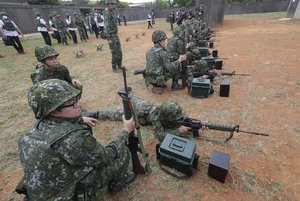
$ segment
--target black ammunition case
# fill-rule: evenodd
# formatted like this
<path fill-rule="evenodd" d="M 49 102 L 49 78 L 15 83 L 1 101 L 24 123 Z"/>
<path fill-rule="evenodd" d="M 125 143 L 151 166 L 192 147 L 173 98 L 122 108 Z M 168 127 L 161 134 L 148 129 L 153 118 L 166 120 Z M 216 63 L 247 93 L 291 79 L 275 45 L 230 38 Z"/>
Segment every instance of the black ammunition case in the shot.
<path fill-rule="evenodd" d="M 218 50 L 217 49 L 213 49 L 212 52 L 212 56 L 215 58 L 219 57 L 218 56 Z"/>
<path fill-rule="evenodd" d="M 223 80 L 220 84 L 220 90 L 219 95 L 222 97 L 229 97 L 230 87 L 230 85 L 229 80 Z"/>
<path fill-rule="evenodd" d="M 208 48 L 204 47 L 198 47 L 198 49 L 200 53 L 201 57 L 207 57 L 208 55 Z"/>
<path fill-rule="evenodd" d="M 213 151 L 210 161 L 208 171 L 208 175 L 213 178 L 219 181 L 220 182 L 224 183 L 229 169 L 230 159 L 230 155 L 228 154 L 217 151 Z"/>
<path fill-rule="evenodd" d="M 201 59 L 206 61 L 208 65 L 209 70 L 210 69 L 213 69 L 214 58 L 211 56 L 205 56 L 207 57 L 202 57 Z"/>
<path fill-rule="evenodd" d="M 207 98 L 210 93 L 211 85 L 210 79 L 197 78 L 193 78 L 193 80 L 191 86 L 191 93 L 190 93 L 192 97 L 199 98 Z"/>
<path fill-rule="evenodd" d="M 169 134 L 167 134 L 158 149 L 158 151 L 159 157 L 158 157 L 161 164 L 171 168 L 175 169 L 180 172 L 184 173 L 188 175 L 192 175 L 195 171 L 197 169 L 199 156 L 196 153 L 196 143 L 193 141 L 175 135 Z"/>
<path fill-rule="evenodd" d="M 217 59 L 215 59 L 214 62 L 214 68 L 218 70 L 221 70 L 222 68 L 223 63 L 223 59 L 219 58 Z"/>
<path fill-rule="evenodd" d="M 198 45 L 198 47 L 206 47 L 206 45 L 207 41 L 205 40 L 199 40 Z"/>

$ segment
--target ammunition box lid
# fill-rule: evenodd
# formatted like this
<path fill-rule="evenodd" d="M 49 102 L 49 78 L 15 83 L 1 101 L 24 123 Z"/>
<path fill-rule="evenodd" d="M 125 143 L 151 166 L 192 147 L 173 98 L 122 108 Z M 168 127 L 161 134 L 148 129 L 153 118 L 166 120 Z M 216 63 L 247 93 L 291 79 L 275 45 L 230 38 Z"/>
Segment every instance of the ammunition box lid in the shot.
<path fill-rule="evenodd" d="M 200 77 L 198 78 L 193 78 L 192 85 L 193 86 L 198 86 L 204 88 L 210 88 L 210 83 L 211 85 L 210 79 L 205 79 Z"/>
<path fill-rule="evenodd" d="M 205 57 L 202 57 L 201 59 L 206 61 L 209 62 L 213 62 L 214 58 L 215 57 L 209 56 Z"/>
<path fill-rule="evenodd" d="M 167 134 L 164 139 L 161 145 L 160 144 L 159 152 L 162 156 L 172 158 L 188 164 L 192 164 L 195 155 L 196 149 L 196 143 L 193 141 L 175 135 L 169 134 Z"/>

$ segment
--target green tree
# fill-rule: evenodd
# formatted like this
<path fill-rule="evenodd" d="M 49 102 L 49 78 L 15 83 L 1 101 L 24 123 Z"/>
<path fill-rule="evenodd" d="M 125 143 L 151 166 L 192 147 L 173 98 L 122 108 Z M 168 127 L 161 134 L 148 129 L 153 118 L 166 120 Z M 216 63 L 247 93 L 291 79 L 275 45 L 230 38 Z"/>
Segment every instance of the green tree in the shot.
<path fill-rule="evenodd" d="M 58 0 L 31 0 L 27 2 L 30 4 L 45 5 L 59 5 L 60 3 L 60 1 Z"/>
<path fill-rule="evenodd" d="M 173 0 L 172 5 L 172 7 L 176 6 L 180 7 L 193 6 L 195 5 L 195 0 Z"/>
<path fill-rule="evenodd" d="M 169 0 L 156 0 L 155 3 L 156 7 L 159 8 L 167 8 L 171 7 L 171 4 Z"/>

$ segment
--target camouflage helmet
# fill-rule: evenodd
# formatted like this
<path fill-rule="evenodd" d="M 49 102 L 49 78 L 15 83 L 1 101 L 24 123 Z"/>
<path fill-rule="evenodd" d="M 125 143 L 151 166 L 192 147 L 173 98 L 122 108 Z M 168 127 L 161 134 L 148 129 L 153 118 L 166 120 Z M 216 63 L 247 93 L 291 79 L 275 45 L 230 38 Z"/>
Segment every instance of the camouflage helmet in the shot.
<path fill-rule="evenodd" d="M 115 0 L 105 0 L 105 4 L 117 4 L 117 1 Z"/>
<path fill-rule="evenodd" d="M 183 112 L 181 107 L 177 102 L 169 100 L 169 101 L 164 102 L 160 107 L 160 119 L 163 121 L 169 122 L 173 122 L 182 118 L 186 116 L 184 112 Z"/>
<path fill-rule="evenodd" d="M 35 48 L 35 56 L 36 56 L 38 61 L 41 62 L 46 59 L 50 57 L 57 56 L 59 55 L 53 47 L 45 44 L 41 45 L 40 45 Z"/>
<path fill-rule="evenodd" d="M 179 27 L 175 27 L 173 30 L 173 32 L 172 32 L 174 36 L 175 36 L 179 35 L 181 31 Z"/>
<path fill-rule="evenodd" d="M 186 59 L 188 60 L 192 59 L 193 55 L 194 54 L 190 51 L 186 51 Z"/>
<path fill-rule="evenodd" d="M 152 42 L 156 43 L 157 42 L 167 39 L 167 36 L 165 32 L 161 30 L 155 30 L 152 35 Z"/>
<path fill-rule="evenodd" d="M 37 119 L 40 119 L 45 117 L 69 100 L 73 98 L 78 96 L 80 94 L 80 90 L 76 89 L 63 80 L 55 79 L 49 79 L 37 83 L 31 87 L 29 91 L 27 96 L 29 104 L 33 111 Z"/>
<path fill-rule="evenodd" d="M 200 50 L 198 49 L 193 49 L 192 52 L 195 57 L 197 57 L 201 55 L 200 52 Z"/>

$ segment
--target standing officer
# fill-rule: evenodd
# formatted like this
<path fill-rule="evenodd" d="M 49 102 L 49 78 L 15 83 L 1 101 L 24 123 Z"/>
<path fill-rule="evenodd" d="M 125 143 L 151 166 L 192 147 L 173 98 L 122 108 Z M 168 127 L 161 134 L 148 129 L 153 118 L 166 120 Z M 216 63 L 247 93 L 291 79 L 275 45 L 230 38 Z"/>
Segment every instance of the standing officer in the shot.
<path fill-rule="evenodd" d="M 172 77 L 172 84 L 171 89 L 176 90 L 183 89 L 181 85 L 177 84 L 180 77 L 180 70 L 181 72 L 180 66 L 181 62 L 186 61 L 186 55 L 181 55 L 175 60 L 171 62 L 170 57 L 166 49 L 166 41 L 167 37 L 164 31 L 160 30 L 155 30 L 152 35 L 152 41 L 154 45 L 146 54 L 146 66 L 145 77 L 146 81 L 155 86 L 165 87 L 168 80 Z"/>
<path fill-rule="evenodd" d="M 25 54 L 23 47 L 18 36 L 19 36 L 20 33 L 23 37 L 23 34 L 16 24 L 11 20 L 9 19 L 7 14 L 5 12 L 1 12 L 0 15 L 0 31 L 3 36 L 3 38 L 7 40 L 9 44 L 13 46 L 17 51 L 20 54 Z"/>
<path fill-rule="evenodd" d="M 99 190 L 108 186 L 108 190 L 111 194 L 115 194 L 134 181 L 135 177 L 134 173 L 128 170 L 128 166 L 130 158 L 130 153 L 125 143 L 127 140 L 130 132 L 134 131 L 135 125 L 133 119 L 129 120 L 123 119 L 123 128 L 119 133 L 118 137 L 105 146 L 101 145 L 93 135 L 91 125 L 95 125 L 98 120 L 87 117 L 82 117 L 78 95 L 80 94 L 80 90 L 75 89 L 65 81 L 54 79 L 39 82 L 32 86 L 28 94 L 28 101 L 38 121 L 27 133 L 21 136 L 18 143 L 20 160 L 24 171 L 26 193 L 29 200 L 39 201 L 52 200 L 61 200 L 76 201 L 81 200 L 90 201 L 95 199 L 96 195 Z"/>
<path fill-rule="evenodd" d="M 121 72 L 122 64 L 122 53 L 120 41 L 118 37 L 118 23 L 116 14 L 114 12 L 116 8 L 116 5 L 117 1 L 115 0 L 105 0 L 105 3 L 107 7 L 107 9 L 104 13 L 104 31 L 105 37 L 109 45 L 112 56 L 112 70 L 115 72 Z"/>
<path fill-rule="evenodd" d="M 46 24 L 45 20 L 41 18 L 41 16 L 40 12 L 37 12 L 36 15 L 36 26 L 38 31 L 42 34 L 45 44 L 49 45 L 50 46 L 52 45 L 50 36 L 48 32 L 49 29 L 50 31 L 50 27 Z"/>

